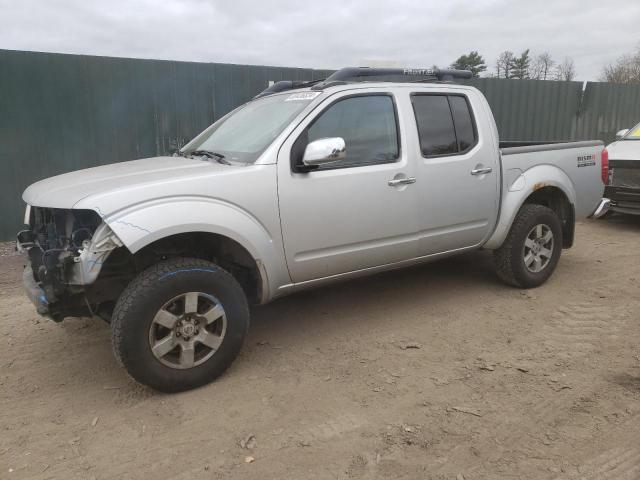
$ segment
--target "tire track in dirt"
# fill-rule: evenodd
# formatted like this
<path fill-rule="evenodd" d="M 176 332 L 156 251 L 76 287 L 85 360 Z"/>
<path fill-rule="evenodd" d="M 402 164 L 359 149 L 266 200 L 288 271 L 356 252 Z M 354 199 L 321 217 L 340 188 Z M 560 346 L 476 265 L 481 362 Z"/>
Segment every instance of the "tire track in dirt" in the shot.
<path fill-rule="evenodd" d="M 560 356 L 576 357 L 586 355 L 601 348 L 603 341 L 613 339 L 622 327 L 625 319 L 619 312 L 613 311 L 608 306 L 586 302 L 581 303 L 569 303 L 553 312 L 550 323 L 545 324 L 541 332 L 543 343 L 547 351 L 555 352 Z"/>
<path fill-rule="evenodd" d="M 616 447 L 605 452 L 597 456 L 579 467 L 578 471 L 568 476 L 560 477 L 555 480 L 567 480 L 571 479 L 590 480 L 638 480 L 640 477 L 640 450 L 632 447 Z"/>
<path fill-rule="evenodd" d="M 588 391 L 573 388 L 569 384 L 570 380 L 562 376 L 563 370 L 556 367 L 556 375 L 545 374 L 549 390 L 554 390 L 555 394 L 550 396 L 542 392 L 524 407 L 526 412 L 520 424 L 501 425 L 495 430 L 494 441 L 502 448 L 509 451 L 525 450 L 535 452 L 543 457 L 548 456 L 551 448 L 560 440 L 559 427 L 598 402 L 593 393 L 597 390 L 596 385 Z M 609 343 L 619 340 L 619 335 L 633 316 L 629 315 L 637 301 L 620 308 L 614 308 L 594 302 L 570 302 L 557 308 L 536 335 L 547 352 L 554 354 L 551 359 L 566 357 L 578 359 L 601 350 Z M 630 478 L 634 480 L 640 480 L 636 467 L 640 463 L 640 459 L 634 464 L 635 454 L 630 454 L 631 470 L 626 469 L 626 457 L 617 461 L 618 457 L 613 452 L 609 456 L 605 455 L 601 461 L 589 468 L 598 474 L 608 461 L 620 476 L 595 476 L 585 478 L 622 479 Z M 483 460 L 464 465 L 465 472 L 481 472 L 486 465 Z"/>

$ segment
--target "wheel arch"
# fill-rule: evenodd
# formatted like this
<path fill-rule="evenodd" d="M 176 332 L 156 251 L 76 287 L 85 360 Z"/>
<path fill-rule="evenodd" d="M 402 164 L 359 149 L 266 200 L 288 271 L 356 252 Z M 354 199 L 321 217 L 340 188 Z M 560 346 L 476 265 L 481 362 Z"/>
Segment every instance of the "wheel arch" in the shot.
<path fill-rule="evenodd" d="M 511 185 L 505 185 L 500 214 L 496 229 L 483 247 L 489 249 L 497 249 L 502 245 L 520 209 L 526 204 L 537 204 L 545 206 L 554 210 L 561 220 L 563 233 L 563 248 L 569 248 L 573 244 L 575 224 L 575 209 L 576 195 L 573 183 L 567 174 L 559 168 L 553 165 L 540 165 L 518 175 Z"/>
<path fill-rule="evenodd" d="M 195 198 L 171 198 L 152 202 L 108 215 L 101 215 L 103 219 L 115 233 L 132 256 L 136 259 L 145 259 L 149 257 L 149 252 L 167 250 L 180 251 L 182 255 L 211 260 L 212 259 L 229 258 L 251 269 L 258 282 L 256 289 L 256 303 L 265 303 L 270 297 L 270 281 L 275 278 L 284 283 L 289 282 L 287 268 L 282 269 L 279 265 L 286 265 L 278 232 L 274 235 L 257 218 L 235 205 L 213 199 Z M 183 247 L 191 246 L 190 251 Z"/>
<path fill-rule="evenodd" d="M 241 243 L 229 236 L 207 231 L 185 231 L 160 238 L 144 246 L 132 254 L 134 262 L 139 272 L 161 259 L 180 256 L 196 258 L 213 262 L 229 272 L 241 285 L 250 303 L 262 303 L 269 294 L 268 277 L 263 262 Z"/>

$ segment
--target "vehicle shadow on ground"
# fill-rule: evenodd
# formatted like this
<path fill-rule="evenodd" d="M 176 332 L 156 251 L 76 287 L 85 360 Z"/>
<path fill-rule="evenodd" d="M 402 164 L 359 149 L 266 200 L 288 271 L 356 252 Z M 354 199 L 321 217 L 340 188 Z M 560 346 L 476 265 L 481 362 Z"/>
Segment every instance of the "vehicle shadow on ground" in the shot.
<path fill-rule="evenodd" d="M 386 311 L 405 308 L 416 301 L 418 295 L 423 302 L 430 297 L 439 298 L 445 291 L 449 295 L 460 294 L 460 301 L 463 301 L 465 289 L 479 287 L 483 289 L 508 288 L 499 282 L 494 272 L 491 252 L 477 251 L 441 260 L 354 279 L 296 293 L 263 306 L 253 307 L 252 313 L 251 337 L 259 337 L 267 333 L 269 338 L 274 339 L 287 334 L 288 330 L 298 328 L 301 322 L 312 322 L 318 313 L 338 320 L 335 327 L 339 328 L 340 319 L 348 318 L 352 321 L 366 322 L 367 318 L 358 315 L 365 305 L 377 304 Z"/>
<path fill-rule="evenodd" d="M 626 231 L 635 232 L 640 231 L 640 215 L 635 215 L 612 213 L 603 218 L 596 221 L 608 227 L 625 230 Z"/>
<path fill-rule="evenodd" d="M 501 284 L 494 273 L 491 252 L 477 251 L 446 259 L 342 282 L 311 290 L 299 292 L 275 301 L 267 305 L 252 308 L 250 331 L 241 355 L 224 377 L 251 373 L 255 364 L 263 363 L 270 350 L 258 347 L 263 344 L 295 350 L 308 346 L 310 341 L 307 335 L 310 331 L 319 339 L 345 335 L 346 326 L 352 332 L 365 332 L 373 323 L 383 321 L 378 311 L 393 312 L 416 304 L 417 296 L 421 304 L 426 304 L 445 295 L 459 297 L 461 303 L 469 290 L 482 291 L 511 288 Z M 72 319 L 64 321 L 61 326 L 67 336 L 78 342 L 84 337 L 91 337 L 92 360 L 104 368 L 94 373 L 97 384 L 123 384 L 122 388 L 141 399 L 149 397 L 150 390 L 141 387 L 128 379 L 111 356 L 109 325 L 93 319 Z M 71 375 L 82 375 L 81 363 L 72 367 Z"/>
<path fill-rule="evenodd" d="M 491 252 L 477 251 L 446 259 L 342 282 L 290 295 L 266 305 L 253 308 L 249 335 L 240 357 L 223 378 L 229 375 L 242 375 L 252 371 L 252 366 L 263 361 L 270 351 L 256 346 L 266 343 L 272 346 L 283 346 L 294 351 L 310 344 L 307 335 L 311 331 L 317 340 L 345 335 L 345 327 L 355 334 L 365 332 L 373 323 L 385 321 L 383 312 L 405 311 L 409 307 L 428 304 L 446 295 L 450 300 L 462 302 L 469 291 L 481 292 L 510 289 L 499 282 L 494 273 Z M 91 362 L 96 368 L 87 369 L 87 363 L 80 361 L 72 363 L 65 368 L 71 378 L 92 376 L 97 388 L 117 384 L 121 394 L 131 395 L 142 400 L 152 394 L 150 390 L 136 384 L 128 378 L 112 356 L 109 325 L 97 319 L 82 318 L 66 320 L 57 327 L 62 342 L 73 345 L 74 354 L 81 358 L 91 354 Z M 57 362 L 52 359 L 42 364 L 55 366 Z M 403 321 L 393 317 L 394 322 Z"/>

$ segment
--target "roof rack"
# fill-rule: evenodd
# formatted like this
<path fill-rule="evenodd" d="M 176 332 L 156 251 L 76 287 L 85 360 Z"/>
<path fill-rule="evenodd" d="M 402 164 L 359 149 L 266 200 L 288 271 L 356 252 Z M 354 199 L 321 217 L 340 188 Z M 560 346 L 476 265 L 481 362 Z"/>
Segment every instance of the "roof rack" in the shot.
<path fill-rule="evenodd" d="M 276 82 L 260 93 L 254 97 L 254 99 L 289 90 L 311 87 L 319 83 L 324 82 L 324 79 L 318 79 L 320 80 L 306 81 L 299 81 L 285 80 Z"/>
<path fill-rule="evenodd" d="M 405 81 L 410 77 L 414 82 L 415 78 L 419 77 L 421 81 L 430 81 L 451 82 L 457 79 L 468 79 L 472 77 L 472 72 L 467 70 L 437 69 L 395 68 L 350 67 L 341 69 L 334 73 L 325 80 L 325 83 L 340 81 L 346 82 L 363 81 Z"/>
<path fill-rule="evenodd" d="M 322 90 L 331 86 L 340 85 L 357 82 L 371 81 L 388 82 L 405 82 L 409 79 L 413 82 L 452 82 L 457 79 L 472 79 L 472 72 L 467 70 L 439 69 L 393 68 L 347 67 L 337 71 L 325 79 L 307 82 L 301 81 L 278 81 L 253 98 L 257 98 L 284 91 L 310 87 L 314 90 Z"/>

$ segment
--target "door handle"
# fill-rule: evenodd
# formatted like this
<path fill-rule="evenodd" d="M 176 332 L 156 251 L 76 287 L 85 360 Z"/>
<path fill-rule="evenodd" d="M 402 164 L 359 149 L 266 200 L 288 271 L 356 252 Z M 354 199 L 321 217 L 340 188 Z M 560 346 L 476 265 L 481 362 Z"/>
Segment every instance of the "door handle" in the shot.
<path fill-rule="evenodd" d="M 407 177 L 409 178 L 405 178 L 393 179 L 388 181 L 388 185 L 394 187 L 394 186 L 405 185 L 416 183 L 416 178 L 414 177 Z"/>
<path fill-rule="evenodd" d="M 490 167 L 486 167 L 484 168 L 478 168 L 471 170 L 471 175 L 480 175 L 490 173 L 492 172 L 492 168 Z"/>

